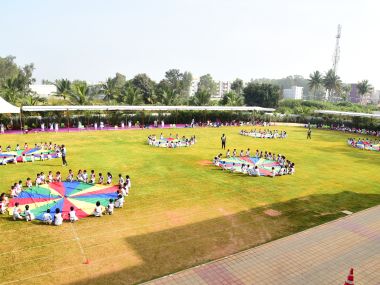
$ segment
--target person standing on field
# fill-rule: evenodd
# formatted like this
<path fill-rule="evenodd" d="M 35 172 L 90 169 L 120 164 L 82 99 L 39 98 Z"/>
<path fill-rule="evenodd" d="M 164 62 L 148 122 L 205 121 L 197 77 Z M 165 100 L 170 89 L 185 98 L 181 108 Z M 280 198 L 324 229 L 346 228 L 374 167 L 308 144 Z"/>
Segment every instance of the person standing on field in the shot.
<path fill-rule="evenodd" d="M 221 138 L 222 145 L 222 149 L 225 149 L 226 145 L 226 137 L 224 133 Z"/>
<path fill-rule="evenodd" d="M 66 155 L 67 153 L 65 145 L 63 145 L 61 146 L 61 150 L 62 162 L 63 166 L 67 166 Z"/>
<path fill-rule="evenodd" d="M 307 132 L 307 139 L 311 139 L 311 129 L 309 128 Z"/>

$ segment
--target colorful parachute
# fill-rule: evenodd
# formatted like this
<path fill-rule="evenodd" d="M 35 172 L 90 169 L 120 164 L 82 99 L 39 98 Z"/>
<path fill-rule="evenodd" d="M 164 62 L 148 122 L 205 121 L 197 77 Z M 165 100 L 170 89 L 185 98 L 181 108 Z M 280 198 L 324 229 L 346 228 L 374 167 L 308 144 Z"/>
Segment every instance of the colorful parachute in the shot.
<path fill-rule="evenodd" d="M 55 182 L 33 187 L 29 189 L 22 191 L 18 197 L 12 198 L 8 206 L 9 215 L 12 215 L 15 203 L 18 202 L 21 210 L 24 210 L 24 205 L 29 205 L 31 211 L 37 219 L 42 220 L 43 215 L 47 209 L 51 209 L 51 214 L 54 215 L 56 208 L 59 208 L 65 221 L 69 219 L 68 215 L 71 206 L 73 206 L 79 219 L 91 215 L 94 210 L 96 202 L 99 201 L 103 207 L 107 206 L 111 198 L 115 200 L 117 197 L 118 186 L 91 184 L 75 181 L 73 182 Z"/>
<path fill-rule="evenodd" d="M 9 163 L 13 163 L 16 158 L 17 163 L 18 162 L 30 162 L 34 160 L 44 160 L 48 159 L 57 158 L 60 156 L 60 153 L 53 150 L 48 150 L 37 147 L 35 148 L 31 148 L 23 150 L 4 152 L 0 152 L 0 165 L 4 165 Z"/>
<path fill-rule="evenodd" d="M 366 150 L 375 151 L 380 151 L 380 143 L 374 144 L 368 141 L 361 141 L 363 140 L 356 141 L 352 139 L 349 139 L 347 143 L 353 147 Z"/>
<path fill-rule="evenodd" d="M 233 166 L 235 167 L 234 172 L 242 172 L 241 168 L 242 164 L 249 165 L 254 167 L 257 166 L 260 172 L 261 177 L 262 176 L 271 176 L 272 168 L 273 166 L 276 173 L 279 173 L 281 169 L 281 166 L 279 162 L 262 158 L 250 157 L 234 157 L 236 158 L 230 157 L 232 158 L 224 158 L 219 160 L 219 166 L 227 170 L 231 170 Z"/>
<path fill-rule="evenodd" d="M 192 145 L 196 142 L 195 137 L 191 137 L 190 139 L 184 137 L 178 139 L 169 137 L 169 138 L 156 139 L 154 136 L 149 136 L 148 139 L 148 144 L 153 146 L 160 147 L 172 148 L 181 147 L 188 147 Z"/>

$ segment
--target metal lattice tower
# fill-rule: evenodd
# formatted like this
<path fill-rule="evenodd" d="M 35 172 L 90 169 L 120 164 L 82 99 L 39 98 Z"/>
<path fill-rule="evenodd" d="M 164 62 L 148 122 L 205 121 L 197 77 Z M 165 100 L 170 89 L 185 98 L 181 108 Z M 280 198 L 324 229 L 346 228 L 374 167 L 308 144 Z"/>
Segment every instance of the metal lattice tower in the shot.
<path fill-rule="evenodd" d="M 336 38 L 336 42 L 335 49 L 333 57 L 333 70 L 336 75 L 337 70 L 337 66 L 340 58 L 340 45 L 339 45 L 341 34 L 341 28 L 343 27 L 339 24 L 338 26 Z"/>

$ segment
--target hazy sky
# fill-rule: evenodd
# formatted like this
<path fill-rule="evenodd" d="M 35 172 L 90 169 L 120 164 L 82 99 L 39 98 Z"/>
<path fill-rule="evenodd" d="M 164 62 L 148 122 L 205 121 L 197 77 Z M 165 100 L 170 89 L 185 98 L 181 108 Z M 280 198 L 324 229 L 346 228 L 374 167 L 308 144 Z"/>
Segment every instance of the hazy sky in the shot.
<path fill-rule="evenodd" d="M 0 0 L 0 56 L 14 55 L 18 64 L 34 63 L 36 68 L 35 75 L 38 80 L 59 78 L 80 79 L 96 82 L 120 72 L 130 78 L 136 74 L 144 72 L 156 80 L 162 79 L 166 70 L 173 68 L 191 71 L 196 77 L 209 72 L 216 80 L 231 80 L 237 77 L 247 80 L 261 77 L 276 78 L 297 74 L 307 77 L 314 70 L 326 71 L 331 68 L 337 25 L 342 24 L 341 55 L 338 72 L 344 82 L 356 82 L 366 78 L 380 90 L 380 1 L 376 0 L 245 0 L 138 0 L 132 1 L 124 0 Z"/>

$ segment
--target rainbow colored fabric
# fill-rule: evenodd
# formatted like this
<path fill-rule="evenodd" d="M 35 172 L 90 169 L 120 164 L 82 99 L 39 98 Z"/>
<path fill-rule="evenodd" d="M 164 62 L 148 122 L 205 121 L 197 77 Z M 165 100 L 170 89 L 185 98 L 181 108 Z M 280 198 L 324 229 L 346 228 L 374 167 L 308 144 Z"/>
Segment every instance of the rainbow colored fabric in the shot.
<path fill-rule="evenodd" d="M 107 206 L 111 198 L 115 200 L 117 197 L 118 186 L 91 184 L 76 181 L 72 182 L 55 182 L 33 187 L 22 191 L 18 197 L 12 198 L 8 206 L 8 212 L 12 216 L 14 204 L 18 202 L 21 210 L 24 210 L 25 205 L 29 205 L 31 211 L 37 219 L 42 220 L 43 215 L 49 208 L 53 217 L 56 208 L 59 208 L 64 219 L 68 221 L 69 217 L 68 214 L 72 205 L 76 212 L 77 217 L 80 218 L 86 217 L 92 214 L 98 200 L 104 208 Z"/>
<path fill-rule="evenodd" d="M 158 147 L 173 147 L 171 148 L 180 147 L 186 147 L 190 146 L 195 142 L 192 142 L 192 141 L 180 138 L 181 139 L 171 138 L 164 138 L 162 139 L 158 139 L 154 141 L 148 141 L 149 144 Z"/>
<path fill-rule="evenodd" d="M 380 144 L 371 144 L 370 142 L 364 141 L 357 141 L 359 142 L 352 141 L 348 141 L 348 144 L 352 146 L 353 147 L 366 150 L 375 151 L 379 152 L 380 150 Z"/>
<path fill-rule="evenodd" d="M 249 165 L 252 167 L 257 166 L 260 172 L 260 176 L 271 176 L 272 167 L 274 167 L 276 173 L 280 172 L 281 167 L 280 163 L 276 161 L 266 159 L 262 158 L 250 157 L 232 157 L 228 158 L 224 158 L 219 161 L 219 166 L 223 168 L 224 169 L 229 170 L 233 167 L 233 163 L 235 163 L 234 168 L 235 166 L 234 172 L 242 172 L 241 169 L 242 164 Z"/>
<path fill-rule="evenodd" d="M 53 150 L 47 150 L 39 148 L 29 148 L 29 149 L 14 151 L 4 152 L 0 152 L 0 164 L 3 164 L 2 165 L 14 162 L 15 157 L 18 163 L 19 162 L 31 162 L 32 160 L 32 156 L 34 156 L 34 160 L 40 160 L 53 158 L 57 158 L 60 156 Z"/>

